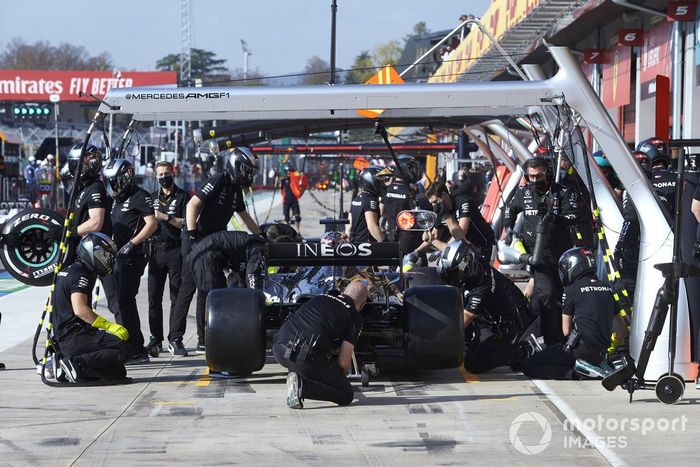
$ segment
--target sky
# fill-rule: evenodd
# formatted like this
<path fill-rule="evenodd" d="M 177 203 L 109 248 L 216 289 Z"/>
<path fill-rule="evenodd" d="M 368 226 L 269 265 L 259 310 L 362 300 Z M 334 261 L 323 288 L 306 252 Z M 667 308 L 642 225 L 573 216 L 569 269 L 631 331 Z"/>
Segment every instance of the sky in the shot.
<path fill-rule="evenodd" d="M 179 53 L 181 45 L 180 0 L 0 0 L 0 49 L 17 36 L 31 43 L 42 39 L 55 44 L 66 42 L 84 46 L 92 55 L 107 51 L 118 69 L 145 71 L 154 70 L 156 60 L 170 53 Z M 227 59 L 226 66 L 231 69 L 244 67 L 240 40 L 244 39 L 252 53 L 248 62 L 249 69 L 257 68 L 266 76 L 302 71 L 309 58 L 316 55 L 330 62 L 331 0 L 191 0 L 193 24 L 192 47 L 214 51 L 218 58 Z M 461 14 L 483 15 L 491 0 L 338 0 L 336 62 L 339 68 L 350 68 L 355 57 L 363 50 L 372 50 L 378 45 L 394 39 L 400 40 L 411 31 L 414 24 L 424 20 L 430 31 L 455 28 Z"/>

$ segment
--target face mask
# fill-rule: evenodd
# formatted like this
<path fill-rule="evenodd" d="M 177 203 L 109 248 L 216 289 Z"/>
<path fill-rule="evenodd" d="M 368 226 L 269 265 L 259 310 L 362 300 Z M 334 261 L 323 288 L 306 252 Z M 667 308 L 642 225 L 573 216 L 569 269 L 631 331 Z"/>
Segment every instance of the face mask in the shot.
<path fill-rule="evenodd" d="M 174 179 L 172 175 L 165 175 L 167 176 L 159 177 L 158 179 L 159 183 L 162 187 L 166 189 L 170 188 L 173 184 Z"/>
<path fill-rule="evenodd" d="M 548 189 L 548 184 L 547 180 L 538 180 L 532 183 L 534 187 L 534 189 L 540 192 L 546 191 L 547 187 Z"/>
<path fill-rule="evenodd" d="M 438 222 L 444 222 L 449 215 L 449 210 L 444 201 L 440 201 L 432 204 L 433 211 L 436 215 Z"/>

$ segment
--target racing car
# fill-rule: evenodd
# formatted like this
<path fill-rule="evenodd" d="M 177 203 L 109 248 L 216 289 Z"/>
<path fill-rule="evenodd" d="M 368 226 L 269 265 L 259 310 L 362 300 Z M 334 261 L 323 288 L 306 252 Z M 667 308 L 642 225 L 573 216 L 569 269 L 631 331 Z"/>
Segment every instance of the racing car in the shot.
<path fill-rule="evenodd" d="M 355 350 L 356 368 L 361 374 L 363 384 L 367 384 L 369 376 L 376 369 L 378 350 L 402 350 L 407 368 L 418 370 L 455 368 L 462 365 L 464 352 L 463 313 L 462 296 L 456 287 L 441 284 L 433 268 L 415 268 L 405 274 L 401 268 L 403 257 L 399 243 L 360 243 L 319 241 L 315 242 L 269 244 L 267 254 L 267 265 L 281 267 L 282 271 L 266 275 L 263 290 L 240 288 L 214 289 L 207 297 L 206 359 L 210 370 L 235 374 L 248 374 L 262 369 L 273 338 L 285 319 L 313 296 L 326 293 L 338 293 L 350 280 L 363 280 L 369 285 L 369 300 L 362 313 L 363 328 Z"/>

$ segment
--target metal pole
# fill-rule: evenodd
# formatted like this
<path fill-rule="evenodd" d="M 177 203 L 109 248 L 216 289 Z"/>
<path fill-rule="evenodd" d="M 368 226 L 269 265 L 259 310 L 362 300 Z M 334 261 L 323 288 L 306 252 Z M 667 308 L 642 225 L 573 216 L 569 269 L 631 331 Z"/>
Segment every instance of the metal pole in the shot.
<path fill-rule="evenodd" d="M 681 133 L 682 94 L 682 38 L 681 23 L 674 20 L 672 34 L 673 38 L 672 47 L 673 66 L 672 96 L 673 100 L 672 117 L 672 139 L 681 139 Z"/>
<path fill-rule="evenodd" d="M 343 219 L 345 218 L 344 209 L 344 191 L 343 187 L 344 173 L 344 164 L 341 160 L 339 175 L 339 182 L 340 192 L 339 201 L 340 205 L 339 214 L 339 218 Z"/>
<path fill-rule="evenodd" d="M 111 140 L 112 142 L 113 121 L 113 113 L 110 113 L 109 116 L 108 140 L 109 145 L 111 146 L 112 144 Z M 111 148 L 106 148 L 107 153 L 111 155 Z"/>
<path fill-rule="evenodd" d="M 599 96 L 601 95 L 601 64 L 594 64 L 592 72 L 592 86 L 596 94 Z M 597 29 L 595 32 L 596 47 L 600 48 L 600 29 Z M 592 151 L 594 152 L 598 151 L 600 147 L 596 139 L 593 137 Z"/>
<path fill-rule="evenodd" d="M 247 80 L 247 72 L 248 64 L 247 66 L 248 60 L 248 53 L 245 49 L 244 51 L 244 58 L 243 71 L 243 75 L 244 81 Z"/>
<path fill-rule="evenodd" d="M 335 74 L 336 64 L 336 27 L 337 5 L 337 0 L 332 0 L 331 10 L 332 10 L 331 37 L 330 62 L 330 77 L 329 84 L 334 85 L 336 78 Z M 340 211 L 342 212 L 342 206 Z"/>
<path fill-rule="evenodd" d="M 54 195 L 55 205 L 57 208 L 61 206 L 61 201 L 59 195 L 60 166 L 59 142 L 58 127 L 58 121 L 59 107 L 58 102 L 54 102 L 54 122 L 55 144 L 55 164 L 54 191 Z"/>

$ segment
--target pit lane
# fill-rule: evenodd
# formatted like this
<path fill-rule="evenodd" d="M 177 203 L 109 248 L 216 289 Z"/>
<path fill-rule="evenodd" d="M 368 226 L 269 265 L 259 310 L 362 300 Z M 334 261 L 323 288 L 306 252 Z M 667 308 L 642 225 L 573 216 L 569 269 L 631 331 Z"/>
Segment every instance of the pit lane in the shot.
<path fill-rule="evenodd" d="M 366 389 L 355 383 L 356 400 L 350 407 L 335 407 L 325 403 L 306 401 L 303 411 L 288 410 L 284 401 L 286 372 L 269 357 L 264 370 L 246 379 L 214 379 L 207 374 L 203 355 L 174 359 L 167 353 L 146 365 L 128 367 L 134 383 L 126 386 L 85 388 L 49 388 L 41 383 L 30 362 L 31 336 L 48 289 L 30 288 L 0 298 L 4 321 L 0 328 L 0 341 L 17 340 L 0 353 L 9 368 L 0 374 L 0 465 L 48 465 L 221 464 L 279 465 L 283 462 L 323 465 L 476 464 L 548 464 L 581 463 L 588 465 L 655 464 L 688 465 L 696 450 L 698 403 L 697 393 L 689 384 L 684 402 L 675 406 L 662 406 L 651 391 L 635 393 L 636 403 L 629 405 L 625 392 L 606 393 L 598 381 L 534 382 L 505 368 L 478 377 L 456 370 L 408 373 L 390 360 Z M 323 229 L 309 220 L 331 215 L 309 197 L 302 198 L 302 233 L 307 237 L 318 235 Z M 144 275 L 138 298 L 144 333 L 148 337 L 146 280 Z M 653 430 L 620 429 L 621 420 L 654 420 Z M 185 343 L 190 351 L 196 345 L 194 316 L 189 317 Z M 327 205 L 332 206 L 332 191 L 315 194 Z M 22 319 L 29 323 L 20 329 L 8 323 Z M 672 420 L 685 416 L 687 420 L 671 429 Z M 110 316 L 101 298 L 99 313 Z M 268 205 L 263 200 L 258 207 L 258 216 Z M 271 219 L 282 217 L 273 212 Z"/>

